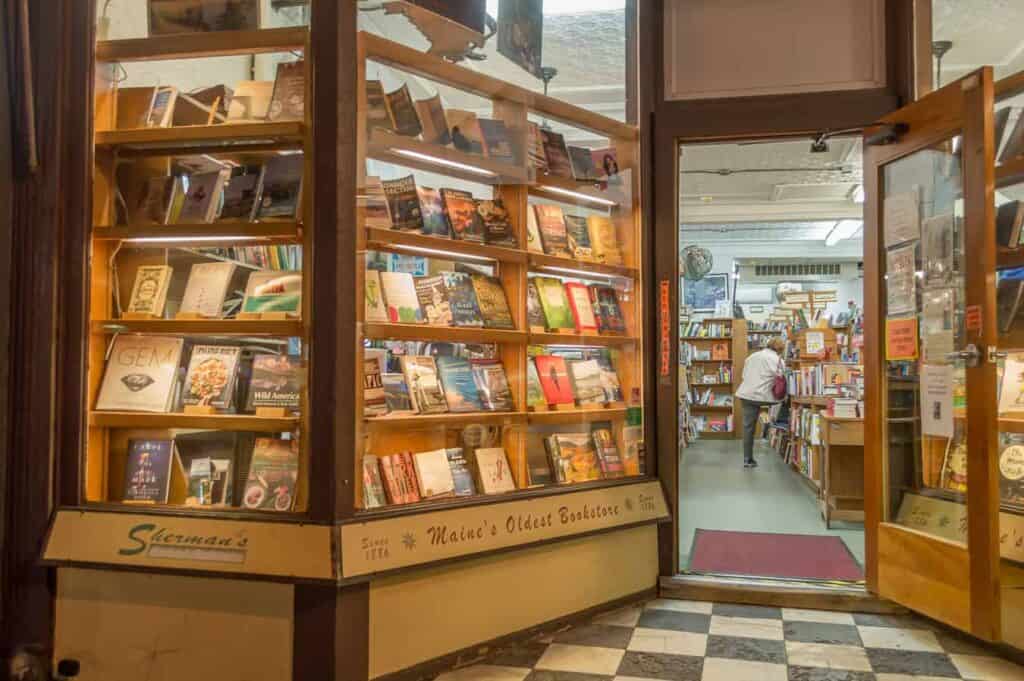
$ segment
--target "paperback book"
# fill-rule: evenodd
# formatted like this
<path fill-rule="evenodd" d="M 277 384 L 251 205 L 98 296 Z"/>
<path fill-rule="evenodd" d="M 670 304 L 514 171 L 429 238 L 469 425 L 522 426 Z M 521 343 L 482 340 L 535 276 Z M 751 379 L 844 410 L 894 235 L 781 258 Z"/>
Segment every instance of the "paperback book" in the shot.
<path fill-rule="evenodd" d="M 293 219 L 297 217 L 302 195 L 304 163 L 304 156 L 301 152 L 296 154 L 276 155 L 269 158 L 264 167 L 258 210 L 259 219 L 274 218 L 284 218 Z"/>
<path fill-rule="evenodd" d="M 421 309 L 426 319 L 426 323 L 432 325 L 449 326 L 453 323 L 451 306 L 448 299 L 448 294 L 443 275 L 435 275 L 431 276 L 419 277 L 415 279 L 415 287 Z"/>
<path fill-rule="evenodd" d="M 364 508 L 370 509 L 386 506 L 387 502 L 380 470 L 380 465 L 377 455 L 367 454 L 363 456 L 362 464 L 363 492 Z"/>
<path fill-rule="evenodd" d="M 300 272 L 291 271 L 286 273 L 278 272 L 254 272 L 249 276 L 242 306 L 242 312 L 249 313 L 284 312 L 290 315 L 298 315 L 301 307 L 302 285 L 302 276 Z"/>
<path fill-rule="evenodd" d="M 179 223 L 209 223 L 215 219 L 219 206 L 220 196 L 227 178 L 226 171 L 192 174 L 188 179 L 188 187 L 178 219 Z"/>
<path fill-rule="evenodd" d="M 580 406 L 601 404 L 605 402 L 606 395 L 601 375 L 601 368 L 596 360 L 591 359 L 587 360 L 577 360 L 568 362 L 568 369 L 576 402 Z"/>
<path fill-rule="evenodd" d="M 278 63 L 273 91 L 267 117 L 271 121 L 300 121 L 304 120 L 305 84 L 305 60 Z"/>
<path fill-rule="evenodd" d="M 492 276 L 480 274 L 472 274 L 471 278 L 479 309 L 486 328 L 514 330 L 515 326 L 504 289 L 500 280 Z"/>
<path fill-rule="evenodd" d="M 365 186 L 357 191 L 357 208 L 362 210 L 363 221 L 366 227 L 374 228 L 391 229 L 392 225 L 386 196 L 382 182 L 379 177 L 369 176 L 365 180 Z"/>
<path fill-rule="evenodd" d="M 527 404 L 529 409 L 533 411 L 542 411 L 547 409 L 547 402 L 533 357 L 527 358 Z"/>
<path fill-rule="evenodd" d="M 169 500 L 173 468 L 180 465 L 173 440 L 150 440 L 130 440 L 128 444 L 128 452 L 125 470 L 123 501 L 167 504 Z"/>
<path fill-rule="evenodd" d="M 440 95 L 439 94 L 427 99 L 415 101 L 415 105 L 422 128 L 422 138 L 424 142 L 445 146 L 451 143 L 451 137 Z"/>
<path fill-rule="evenodd" d="M 443 448 L 424 452 L 419 452 L 412 455 L 417 480 L 422 499 L 432 499 L 450 497 L 455 495 L 455 481 L 448 461 L 447 450 Z"/>
<path fill-rule="evenodd" d="M 460 497 L 474 496 L 477 492 L 473 474 L 462 448 L 458 447 L 454 447 L 445 449 L 454 484 L 454 495 Z"/>
<path fill-rule="evenodd" d="M 568 236 L 562 210 L 559 206 L 544 204 L 535 204 L 533 208 L 535 212 L 540 238 L 544 254 L 559 257 L 573 257 L 569 246 Z"/>
<path fill-rule="evenodd" d="M 451 357 L 437 357 L 436 364 L 443 388 L 449 411 L 455 413 L 461 413 L 483 411 L 483 406 L 480 399 L 480 392 L 475 381 L 473 368 L 469 360 L 463 358 Z"/>
<path fill-rule="evenodd" d="M 544 251 L 536 215 L 534 210 L 527 209 L 527 250 L 534 253 L 544 253 Z"/>
<path fill-rule="evenodd" d="M 512 164 L 516 162 L 516 158 L 508 130 L 502 120 L 479 118 L 478 123 L 483 140 L 485 155 L 497 161 Z"/>
<path fill-rule="evenodd" d="M 96 410 L 116 410 L 154 412 L 168 412 L 174 401 L 179 366 L 185 339 L 165 336 L 152 336 L 125 334 L 117 334 L 113 341 L 96 405 Z"/>
<path fill-rule="evenodd" d="M 578 181 L 595 181 L 599 179 L 599 174 L 592 157 L 591 150 L 582 147 L 568 146 L 568 153 L 574 178 Z"/>
<path fill-rule="evenodd" d="M 130 297 L 129 304 L 126 311 L 131 313 L 151 315 L 157 317 L 162 315 L 173 271 L 169 266 L 143 265 L 138 268 Z"/>
<path fill-rule="evenodd" d="M 366 119 L 367 131 L 371 134 L 374 130 L 379 129 L 391 132 L 393 128 L 388 110 L 386 97 L 382 83 L 378 80 L 366 80 Z"/>
<path fill-rule="evenodd" d="M 448 406 L 443 388 L 439 379 L 437 367 L 433 358 L 428 356 L 406 356 L 401 359 L 402 368 L 414 402 L 420 414 L 429 414 L 444 413 L 448 411 Z"/>
<path fill-rule="evenodd" d="M 592 260 L 593 256 L 587 222 L 586 218 L 582 216 L 564 214 L 564 219 L 568 240 L 568 246 L 572 256 L 579 260 Z"/>
<path fill-rule="evenodd" d="M 411 415 L 417 412 L 403 374 L 397 373 L 383 373 L 382 380 L 386 405 L 389 413 L 395 415 Z"/>
<path fill-rule="evenodd" d="M 445 215 L 451 235 L 456 239 L 470 241 L 478 243 L 484 243 L 485 235 L 483 223 L 477 211 L 476 204 L 471 193 L 465 191 L 444 188 L 440 189 Z"/>
<path fill-rule="evenodd" d="M 527 146 L 528 158 L 530 165 L 533 169 L 535 175 L 543 175 L 548 173 L 548 167 L 540 125 L 530 121 L 527 128 Z"/>
<path fill-rule="evenodd" d="M 541 438 L 535 442 L 530 442 L 527 447 L 526 458 L 527 456 L 527 472 L 530 487 L 537 487 L 551 485 L 554 481 L 551 468 L 551 460 Z"/>
<path fill-rule="evenodd" d="M 514 411 L 514 405 L 512 394 L 504 367 L 500 360 L 494 359 L 473 359 L 471 363 L 474 381 L 484 407 L 487 411 Z"/>
<path fill-rule="evenodd" d="M 540 132 L 548 168 L 550 174 L 566 178 L 573 178 L 572 166 L 563 136 L 551 130 L 541 128 Z"/>
<path fill-rule="evenodd" d="M 365 417 L 374 417 L 388 414 L 388 409 L 380 365 L 376 359 L 363 359 L 363 380 L 364 384 L 363 399 L 363 413 Z"/>
<path fill-rule="evenodd" d="M 477 300 L 474 286 L 470 275 L 462 272 L 444 272 L 442 276 L 448 293 L 448 300 L 451 308 L 453 325 L 460 327 L 484 327 L 484 321 Z"/>
<path fill-rule="evenodd" d="M 480 483 L 480 487 L 484 494 L 496 494 L 515 491 L 515 484 L 504 448 L 476 448 L 474 455 L 476 460 Z"/>
<path fill-rule="evenodd" d="M 298 441 L 269 438 L 256 438 L 243 497 L 244 508 L 283 512 L 290 511 L 294 506 L 299 464 Z"/>
<path fill-rule="evenodd" d="M 601 479 L 601 469 L 590 433 L 558 433 L 550 436 L 545 440 L 557 482 L 561 484 L 569 484 L 585 482 Z"/>
<path fill-rule="evenodd" d="M 253 357 L 252 369 L 249 383 L 246 410 L 252 412 L 260 408 L 283 408 L 293 412 L 300 408 L 300 396 L 304 380 L 301 358 L 285 354 L 258 354 Z"/>
<path fill-rule="evenodd" d="M 419 301 L 413 276 L 406 272 L 380 272 L 379 276 L 381 280 L 385 301 L 387 305 L 388 318 L 391 323 L 422 324 L 425 320 Z"/>
<path fill-rule="evenodd" d="M 610 425 L 601 425 L 595 424 L 591 431 L 597 457 L 603 478 L 616 478 L 625 476 L 625 468 Z"/>
<path fill-rule="evenodd" d="M 483 226 L 485 244 L 514 248 L 518 245 L 508 211 L 501 199 L 492 200 L 476 200 L 477 212 Z"/>
<path fill-rule="evenodd" d="M 386 103 L 393 129 L 399 135 L 415 137 L 422 133 L 422 125 L 407 84 L 403 84 L 400 88 L 385 95 Z"/>
<path fill-rule="evenodd" d="M 405 177 L 382 182 L 393 229 L 403 231 L 424 231 L 424 220 L 414 175 L 410 175 Z"/>
<path fill-rule="evenodd" d="M 383 290 L 379 271 L 374 269 L 366 269 L 364 279 L 364 314 L 366 322 L 372 322 L 381 323 L 390 321 L 387 304 L 385 304 Z"/>
<path fill-rule="evenodd" d="M 594 333 L 598 331 L 597 320 L 591 303 L 590 292 L 586 285 L 576 282 L 569 282 L 564 285 L 566 295 L 574 318 L 576 331 L 580 333 Z"/>
<path fill-rule="evenodd" d="M 562 283 L 559 279 L 548 277 L 534 277 L 532 280 L 536 286 L 546 321 L 546 326 L 552 330 L 575 330 L 575 321 Z"/>
<path fill-rule="evenodd" d="M 623 256 L 621 251 L 615 226 L 607 216 L 589 216 L 587 220 L 591 246 L 596 261 L 611 265 L 623 265 Z"/>
<path fill-rule="evenodd" d="M 458 109 L 446 109 L 445 114 L 453 144 L 457 150 L 466 153 L 484 155 L 484 140 L 476 114 L 472 112 Z"/>
<path fill-rule="evenodd" d="M 535 281 L 529 278 L 527 285 L 527 321 L 529 329 L 536 332 L 544 332 L 547 328 L 547 322 Z"/>
<path fill-rule="evenodd" d="M 450 236 L 448 223 L 444 211 L 444 205 L 442 201 L 440 192 L 435 189 L 424 187 L 417 187 L 417 192 L 422 219 L 422 230 L 424 234 L 448 238 Z"/>
<path fill-rule="evenodd" d="M 251 170 L 231 177 L 224 188 L 223 203 L 219 219 L 223 221 L 254 221 L 262 174 L 262 170 Z"/>
<path fill-rule="evenodd" d="M 241 350 L 240 346 L 212 345 L 197 345 L 192 348 L 182 400 L 185 406 L 207 406 L 219 409 L 227 409 L 231 407 Z"/>
<path fill-rule="evenodd" d="M 590 291 L 592 304 L 598 324 L 599 334 L 626 334 L 626 324 L 618 300 L 618 295 L 613 287 L 602 285 L 590 285 Z"/>
<path fill-rule="evenodd" d="M 565 359 L 559 356 L 545 355 L 534 356 L 534 361 L 542 390 L 547 404 L 552 405 L 572 405 L 576 403 Z"/>

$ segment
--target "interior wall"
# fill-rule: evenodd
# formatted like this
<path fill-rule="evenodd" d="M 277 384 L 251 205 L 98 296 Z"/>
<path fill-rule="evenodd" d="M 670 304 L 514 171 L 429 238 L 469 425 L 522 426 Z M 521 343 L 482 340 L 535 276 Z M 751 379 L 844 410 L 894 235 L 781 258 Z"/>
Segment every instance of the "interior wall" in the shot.
<path fill-rule="evenodd" d="M 375 678 L 457 651 L 655 587 L 658 574 L 657 538 L 655 525 L 636 528 L 424 570 L 374 581 L 370 590 L 370 678 Z"/>

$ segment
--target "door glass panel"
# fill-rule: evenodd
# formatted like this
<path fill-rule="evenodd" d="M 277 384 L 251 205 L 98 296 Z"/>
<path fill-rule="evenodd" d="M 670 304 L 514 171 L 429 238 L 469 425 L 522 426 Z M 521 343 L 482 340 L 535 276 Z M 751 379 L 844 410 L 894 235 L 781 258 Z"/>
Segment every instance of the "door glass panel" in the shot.
<path fill-rule="evenodd" d="M 885 349 L 886 385 L 884 409 L 886 520 L 966 544 L 966 403 L 964 341 L 964 289 L 962 165 L 959 136 L 920 150 L 883 167 L 883 213 L 881 238 L 885 270 Z"/>

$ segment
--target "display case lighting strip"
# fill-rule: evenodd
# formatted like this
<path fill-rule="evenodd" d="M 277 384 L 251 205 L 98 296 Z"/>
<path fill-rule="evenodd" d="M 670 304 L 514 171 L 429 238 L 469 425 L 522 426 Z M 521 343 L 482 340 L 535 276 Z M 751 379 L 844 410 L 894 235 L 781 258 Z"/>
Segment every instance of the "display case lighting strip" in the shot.
<path fill-rule="evenodd" d="M 589 279 L 601 279 L 605 280 L 615 278 L 630 278 L 624 275 L 619 275 L 603 273 L 597 273 L 567 268 L 546 265 L 537 267 L 538 270 L 542 270 L 548 272 L 559 273 L 565 275 Z"/>
<path fill-rule="evenodd" d="M 391 148 L 392 152 L 402 156 L 424 161 L 443 166 L 487 177 L 496 177 L 497 173 L 479 167 L 461 163 L 405 149 Z"/>
<path fill-rule="evenodd" d="M 591 202 L 610 207 L 614 207 L 620 205 L 616 202 L 611 200 L 593 196 L 586 194 L 548 185 L 540 185 L 538 189 L 551 193 L 567 196 L 574 198 Z"/>
<path fill-rule="evenodd" d="M 135 237 L 122 239 L 126 243 L 183 243 L 206 242 L 241 241 L 267 241 L 268 237 L 258 236 L 218 235 L 205 235 L 201 236 L 183 236 Z"/>
<path fill-rule="evenodd" d="M 438 249 L 400 244 L 389 244 L 389 249 L 406 252 L 405 251 L 427 255 L 444 257 L 448 259 L 465 260 L 472 260 L 489 264 L 495 263 L 496 259 L 484 256 L 468 254 Z"/>

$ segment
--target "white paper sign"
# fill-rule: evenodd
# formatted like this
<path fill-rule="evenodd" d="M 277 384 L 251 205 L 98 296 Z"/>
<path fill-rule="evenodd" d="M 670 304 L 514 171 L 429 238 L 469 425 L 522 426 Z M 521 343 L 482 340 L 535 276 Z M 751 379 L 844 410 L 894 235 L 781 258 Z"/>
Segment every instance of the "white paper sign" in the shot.
<path fill-rule="evenodd" d="M 949 365 L 924 364 L 922 368 L 920 388 L 922 434 L 952 439 L 954 432 L 953 407 L 953 368 Z"/>
<path fill-rule="evenodd" d="M 919 201 L 919 194 L 917 190 L 903 194 L 896 194 L 888 196 L 884 199 L 884 231 L 886 248 L 920 238 L 921 224 Z"/>
<path fill-rule="evenodd" d="M 805 338 L 805 350 L 807 355 L 815 356 L 824 353 L 825 349 L 825 340 L 824 333 L 819 331 L 820 332 L 807 332 Z"/>
<path fill-rule="evenodd" d="M 887 251 L 886 289 L 887 293 L 887 316 L 893 316 L 904 315 L 914 311 L 916 304 L 916 282 L 915 243 L 904 246 Z"/>
<path fill-rule="evenodd" d="M 1024 412 L 1024 354 L 1009 354 L 1004 363 L 998 407 L 998 413 L 1003 414 L 1018 412 Z"/>

